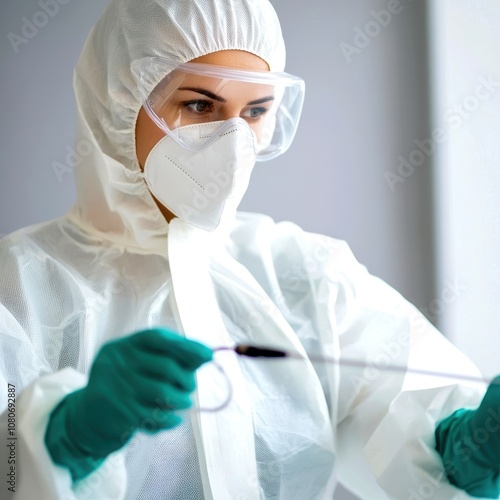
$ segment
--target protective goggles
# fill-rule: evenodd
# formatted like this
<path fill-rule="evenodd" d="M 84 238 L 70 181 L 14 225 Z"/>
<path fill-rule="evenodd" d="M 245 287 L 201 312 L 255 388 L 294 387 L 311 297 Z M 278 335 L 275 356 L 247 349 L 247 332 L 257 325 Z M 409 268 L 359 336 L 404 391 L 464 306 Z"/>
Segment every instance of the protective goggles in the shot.
<path fill-rule="evenodd" d="M 136 73 L 137 79 L 145 110 L 158 127 L 187 150 L 199 151 L 207 147 L 234 124 L 234 119 L 244 120 L 254 133 L 256 157 L 258 161 L 269 160 L 285 152 L 290 146 L 296 132 L 303 104 L 305 85 L 302 79 L 283 72 L 249 71 L 199 63 L 186 63 L 182 64 L 163 58 L 151 57 L 142 62 Z M 182 133 L 186 126 L 203 124 L 210 122 L 218 122 L 216 129 L 210 128 L 210 133 L 203 134 L 201 126 L 199 135 Z"/>

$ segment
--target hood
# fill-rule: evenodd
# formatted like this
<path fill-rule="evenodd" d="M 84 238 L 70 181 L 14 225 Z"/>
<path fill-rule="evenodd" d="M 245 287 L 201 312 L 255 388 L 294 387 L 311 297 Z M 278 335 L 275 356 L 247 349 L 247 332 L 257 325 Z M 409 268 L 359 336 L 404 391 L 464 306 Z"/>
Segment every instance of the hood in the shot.
<path fill-rule="evenodd" d="M 135 125 L 142 103 L 132 70 L 139 66 L 142 59 L 154 56 L 166 57 L 183 63 L 215 51 L 235 49 L 253 53 L 267 62 L 271 71 L 283 71 L 285 62 L 285 49 L 278 18 L 271 4 L 265 0 L 112 0 L 88 37 L 74 72 L 74 86 L 77 104 L 77 133 L 75 149 L 83 158 L 75 169 L 77 201 L 70 215 L 74 221 L 99 238 L 147 252 L 165 249 L 168 225 L 152 197 L 142 176 L 135 149 Z M 159 74 L 152 77 L 150 90 L 167 75 Z"/>

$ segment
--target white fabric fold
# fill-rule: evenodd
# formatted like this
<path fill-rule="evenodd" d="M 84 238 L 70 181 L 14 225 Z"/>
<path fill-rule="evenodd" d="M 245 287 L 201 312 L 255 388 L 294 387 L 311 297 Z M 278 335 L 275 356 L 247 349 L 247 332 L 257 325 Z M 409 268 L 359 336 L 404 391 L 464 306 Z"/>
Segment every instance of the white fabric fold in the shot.
<path fill-rule="evenodd" d="M 205 498 L 224 499 L 244 498 L 250 500 L 260 499 L 257 474 L 251 405 L 241 371 L 235 358 L 229 356 L 225 361 L 224 370 L 233 388 L 232 399 L 228 407 L 219 412 L 201 412 L 192 420 L 198 425 L 195 434 L 201 441 L 200 446 L 203 450 L 210 488 L 205 494 Z M 221 317 L 209 271 L 209 255 L 207 246 L 208 234 L 193 227 L 179 219 L 175 219 L 170 223 L 169 240 L 169 259 L 172 272 L 173 288 L 184 334 L 191 339 L 200 341 L 212 347 L 223 346 L 230 346 L 232 342 Z M 197 380 L 199 407 L 204 408 L 215 408 L 217 404 L 220 387 L 212 386 L 212 379 L 198 375 Z M 231 477 L 227 475 L 227 470 L 232 470 Z"/>
<path fill-rule="evenodd" d="M 467 371 L 472 369 L 464 357 L 397 293 L 359 264 L 344 242 L 305 232 L 291 223 L 276 223 L 264 215 L 239 213 L 209 236 L 177 220 L 166 222 L 146 186 L 136 157 L 135 124 L 142 103 L 132 70 L 146 57 L 161 56 L 184 62 L 215 51 L 235 49 L 250 52 L 265 60 L 273 72 L 284 69 L 285 50 L 277 15 L 268 0 L 111 0 L 85 44 L 74 78 L 78 118 L 76 144 L 90 153 L 74 168 L 78 200 L 68 216 L 21 230 L 0 240 L 0 393 L 1 431 L 5 430 L 5 386 L 14 384 L 18 393 L 19 455 L 19 499 L 62 500 L 244 500 L 322 500 L 332 497 L 336 478 L 364 499 L 407 499 L 441 468 L 433 448 L 432 433 L 438 421 L 460 407 L 476 405 L 485 389 L 459 383 L 447 385 L 440 380 L 420 381 L 380 369 L 376 372 L 300 360 L 229 359 L 222 364 L 233 385 L 234 398 L 228 408 L 215 414 L 194 413 L 175 429 L 150 435 L 140 432 L 115 456 L 82 482 L 72 485 L 68 471 L 53 464 L 42 442 L 50 411 L 67 393 L 82 386 L 98 350 L 105 343 L 143 329 L 163 326 L 212 346 L 257 343 L 298 352 L 380 363 L 386 358 L 399 365 L 425 368 L 438 362 Z M 199 373 L 197 394 L 201 405 L 209 406 L 220 387 Z M 436 498 L 462 499 L 465 495 L 440 480 Z M 157 74 L 148 83 L 153 88 L 165 75 Z"/>
<path fill-rule="evenodd" d="M 84 479 L 73 485 L 69 470 L 53 463 L 44 442 L 45 433 L 51 412 L 67 394 L 86 385 L 86 377 L 70 367 L 60 371 L 40 378 L 29 385 L 17 399 L 15 411 L 16 415 L 16 451 L 17 461 L 16 468 L 17 474 L 15 492 L 5 491 L 5 484 L 2 484 L 2 498 L 17 500 L 35 499 L 42 500 L 106 500 L 113 499 L 120 500 L 125 498 L 127 478 L 123 453 L 119 452 L 110 455 L 99 468 Z M 7 412 L 0 414 L 0 434 L 4 444 L 7 440 Z M 6 386 L 7 382 L 0 377 L 1 382 Z"/>

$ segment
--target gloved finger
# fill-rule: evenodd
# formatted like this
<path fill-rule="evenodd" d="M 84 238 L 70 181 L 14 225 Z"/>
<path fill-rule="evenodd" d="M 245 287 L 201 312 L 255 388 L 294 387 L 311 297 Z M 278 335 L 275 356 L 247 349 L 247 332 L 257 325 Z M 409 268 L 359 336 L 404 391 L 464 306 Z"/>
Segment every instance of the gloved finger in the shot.
<path fill-rule="evenodd" d="M 140 349 L 160 352 L 174 358 L 188 368 L 195 369 L 204 363 L 212 360 L 213 352 L 210 348 L 198 342 L 187 339 L 175 333 L 163 328 L 154 328 L 156 329 L 146 330 L 130 336 L 130 341 Z"/>
<path fill-rule="evenodd" d="M 180 389 L 190 392 L 194 391 L 196 387 L 195 372 L 182 366 L 174 359 L 168 357 L 161 353 L 141 351 L 131 349 L 129 354 L 130 362 L 129 368 L 144 376 L 160 382 L 167 382 L 176 386 Z"/>
<path fill-rule="evenodd" d="M 143 425 L 140 429 L 144 432 L 152 434 L 160 430 L 164 430 L 171 429 L 177 426 L 181 423 L 183 419 L 178 415 L 169 411 L 161 410 L 157 410 L 154 415 L 154 419 L 155 425 Z"/>
<path fill-rule="evenodd" d="M 479 408 L 476 410 L 473 421 L 474 420 L 476 424 L 483 423 L 485 422 L 477 422 L 480 420 L 482 421 L 486 419 L 491 418 L 492 413 L 496 414 L 494 415 L 500 414 L 500 376 L 497 376 L 490 384 L 481 402 Z"/>
<path fill-rule="evenodd" d="M 143 412 L 141 418 L 138 422 L 136 428 L 148 433 L 152 434 L 161 430 L 170 429 L 178 425 L 182 422 L 182 418 L 175 410 L 162 408 L 159 406 L 148 409 L 148 411 Z"/>
<path fill-rule="evenodd" d="M 477 454 L 481 456 L 482 461 L 492 464 L 496 467 L 500 460 L 500 377 L 496 377 L 490 384 L 478 408 L 475 410 L 470 411 L 469 426 L 470 434 L 472 438 L 478 440 L 474 445 L 477 450 Z"/>
<path fill-rule="evenodd" d="M 177 409 L 186 409 L 192 407 L 192 401 L 188 392 L 181 390 L 170 384 L 161 382 L 136 374 L 134 377 L 134 397 L 141 406 L 150 410 L 156 408 L 176 410 Z"/>
<path fill-rule="evenodd" d="M 479 406 L 476 411 L 476 415 L 475 418 L 485 418 L 489 417 L 493 410 L 497 412 L 497 414 L 500 409 L 500 377 L 496 377 L 489 385 L 485 394 Z"/>

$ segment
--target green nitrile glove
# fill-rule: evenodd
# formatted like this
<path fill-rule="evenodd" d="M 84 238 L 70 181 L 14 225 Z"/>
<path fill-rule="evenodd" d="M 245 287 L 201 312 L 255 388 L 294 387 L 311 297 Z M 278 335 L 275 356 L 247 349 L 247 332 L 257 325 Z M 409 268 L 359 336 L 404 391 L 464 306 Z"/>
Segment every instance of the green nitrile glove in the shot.
<path fill-rule="evenodd" d="M 464 490 L 472 496 L 499 499 L 500 492 L 500 376 L 495 378 L 489 387 L 479 407 L 475 410 L 459 410 L 439 423 L 435 433 L 437 450 L 441 455 L 450 482 Z"/>
<path fill-rule="evenodd" d="M 68 467 L 74 480 L 81 479 L 97 468 L 110 453 L 119 449 L 144 425 L 144 430 L 151 432 L 173 428 L 181 422 L 181 417 L 175 414 L 175 410 L 189 408 L 192 404 L 189 395 L 195 388 L 195 370 L 212 359 L 212 351 L 200 343 L 186 339 L 168 330 L 159 328 L 145 331 L 105 344 L 98 353 L 92 366 L 87 386 L 66 396 L 51 414 L 45 437 L 45 443 L 55 463 Z"/>

